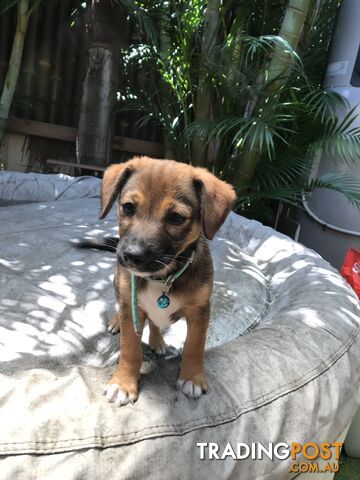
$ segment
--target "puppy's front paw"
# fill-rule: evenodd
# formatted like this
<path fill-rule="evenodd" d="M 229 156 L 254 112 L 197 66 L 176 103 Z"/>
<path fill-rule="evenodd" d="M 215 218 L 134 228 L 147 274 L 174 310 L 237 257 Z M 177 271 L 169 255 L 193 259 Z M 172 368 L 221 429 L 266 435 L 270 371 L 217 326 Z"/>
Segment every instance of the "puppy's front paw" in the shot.
<path fill-rule="evenodd" d="M 129 403 L 134 404 L 138 397 L 137 387 L 131 386 L 133 387 L 125 387 L 121 382 L 117 383 L 113 383 L 111 382 L 105 386 L 103 394 L 106 396 L 106 400 L 110 403 L 114 403 L 118 407 L 126 405 Z"/>
<path fill-rule="evenodd" d="M 193 375 L 190 379 L 181 378 L 181 373 L 177 382 L 176 387 L 180 391 L 190 398 L 199 398 L 203 394 L 207 394 L 208 386 L 206 378 L 203 373 Z"/>

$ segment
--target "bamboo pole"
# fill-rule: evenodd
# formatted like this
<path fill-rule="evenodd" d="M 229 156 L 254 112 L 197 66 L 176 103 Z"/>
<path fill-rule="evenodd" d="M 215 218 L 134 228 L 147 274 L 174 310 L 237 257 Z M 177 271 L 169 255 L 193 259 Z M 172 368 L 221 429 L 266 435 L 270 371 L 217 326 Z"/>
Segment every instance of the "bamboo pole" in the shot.
<path fill-rule="evenodd" d="M 311 5 L 314 0 L 289 0 L 282 23 L 280 30 L 279 35 L 286 40 L 292 48 L 296 51 L 304 26 L 307 16 L 310 10 Z M 268 81 L 273 80 L 268 88 L 268 95 L 272 95 L 281 85 L 285 83 L 290 74 L 289 53 L 277 46 L 274 50 L 272 58 L 269 65 L 268 74 Z M 240 158 L 238 159 L 239 165 L 234 171 L 232 180 L 235 185 L 240 188 L 248 185 L 253 177 L 257 163 L 261 153 L 258 147 L 251 148 L 245 144 Z"/>
<path fill-rule="evenodd" d="M 221 2 L 220 0 L 209 0 L 206 11 L 205 16 L 204 28 L 202 40 L 202 49 L 200 63 L 200 69 L 197 94 L 196 93 L 195 114 L 195 122 L 202 126 L 210 120 L 211 102 L 211 90 L 207 76 L 207 70 L 206 65 L 213 56 L 219 27 Z M 200 136 L 196 136 L 192 143 L 192 164 L 199 166 L 204 166 L 205 162 L 205 142 L 204 138 Z"/>
<path fill-rule="evenodd" d="M 67 28 L 64 35 L 64 52 L 67 52 L 64 56 L 63 73 L 62 72 L 63 80 L 60 93 L 61 101 L 59 105 L 61 109 L 60 116 L 58 112 L 58 118 L 63 125 L 71 125 L 73 98 L 73 91 L 77 81 L 77 39 L 74 35 L 73 29 Z"/>
<path fill-rule="evenodd" d="M 20 92 L 26 102 L 25 104 L 21 106 L 19 116 L 26 118 L 33 118 L 34 111 L 30 102 L 34 93 L 35 87 L 36 71 L 35 67 L 36 61 L 38 25 L 38 19 L 39 15 L 35 11 L 30 18 L 27 30 L 26 41 L 24 45 L 24 49 L 21 69 L 20 78 Z"/>
<path fill-rule="evenodd" d="M 17 7 L 17 25 L 7 73 L 0 101 L 0 141 L 2 140 L 4 133 L 7 121 L 19 74 L 25 38 L 29 16 L 29 0 L 20 0 Z"/>
<path fill-rule="evenodd" d="M 86 29 L 87 27 L 87 11 L 86 9 L 81 12 L 81 14 L 78 19 L 76 28 L 77 54 L 76 58 L 77 70 L 76 80 L 74 88 L 74 93 L 71 126 L 77 126 L 79 122 L 80 110 L 82 93 L 83 83 L 86 71 L 86 58 L 84 54 L 87 50 L 88 42 L 88 38 Z"/>
<path fill-rule="evenodd" d="M 171 39 L 169 34 L 170 12 L 169 7 L 170 3 L 168 3 L 167 6 L 164 6 L 160 23 L 160 56 L 164 66 L 166 65 L 168 56 L 172 49 L 171 43 Z M 175 159 L 176 157 L 171 140 L 170 139 L 169 133 L 166 128 L 163 128 L 163 136 L 164 150 L 165 158 L 170 159 Z M 161 92 L 162 101 L 169 103 L 169 93 L 168 88 L 166 85 Z"/>
<path fill-rule="evenodd" d="M 54 2 L 44 2 L 41 11 L 43 16 L 40 43 L 40 50 L 37 62 L 36 96 L 35 120 L 44 121 L 48 118 L 49 108 L 50 81 L 51 65 L 53 60 L 54 36 L 54 23 L 55 13 Z"/>
<path fill-rule="evenodd" d="M 56 123 L 58 108 L 58 102 L 60 97 L 61 85 L 63 81 L 62 74 L 62 70 L 64 54 L 64 36 L 66 25 L 66 20 L 65 13 L 68 6 L 68 1 L 63 0 L 59 4 L 56 19 L 57 20 L 56 43 L 55 51 L 52 62 L 53 64 L 51 76 L 51 87 L 50 110 L 49 118 L 51 123 Z"/>
<path fill-rule="evenodd" d="M 9 54 L 9 36 L 10 29 L 12 22 L 12 16 L 13 12 L 9 10 L 0 16 L 0 89 L 2 90 L 8 66 Z"/>
<path fill-rule="evenodd" d="M 292 48 L 296 51 L 311 4 L 313 0 L 289 0 L 285 13 L 279 34 L 280 37 L 287 41 Z M 290 54 L 278 46 L 276 46 L 273 53 L 269 66 L 268 73 L 268 80 L 270 81 L 275 80 L 270 89 L 273 90 L 286 80 L 289 75 L 290 61 Z"/>

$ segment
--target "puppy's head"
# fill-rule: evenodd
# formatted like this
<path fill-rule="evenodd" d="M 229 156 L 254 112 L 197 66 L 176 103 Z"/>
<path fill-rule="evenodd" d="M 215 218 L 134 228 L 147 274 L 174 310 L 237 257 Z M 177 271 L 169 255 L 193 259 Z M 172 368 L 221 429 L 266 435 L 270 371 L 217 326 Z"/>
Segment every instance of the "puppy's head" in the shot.
<path fill-rule="evenodd" d="M 100 218 L 104 218 L 110 210 L 114 202 L 118 199 L 119 230 L 120 238 L 117 250 L 118 261 L 121 265 L 139 275 L 145 276 L 155 273 L 164 274 L 181 261 L 181 254 L 199 239 L 202 232 L 211 240 L 226 218 L 235 199 L 234 189 L 205 170 L 169 160 L 158 160 L 145 157 L 136 157 L 126 163 L 111 165 L 104 173 L 101 192 L 101 209 Z"/>

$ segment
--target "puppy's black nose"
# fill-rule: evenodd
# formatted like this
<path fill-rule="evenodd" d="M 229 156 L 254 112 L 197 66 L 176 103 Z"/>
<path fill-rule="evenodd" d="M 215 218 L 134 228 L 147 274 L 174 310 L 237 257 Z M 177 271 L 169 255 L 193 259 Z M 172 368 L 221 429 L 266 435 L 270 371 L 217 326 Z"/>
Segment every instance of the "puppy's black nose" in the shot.
<path fill-rule="evenodd" d="M 126 263 L 130 263 L 134 265 L 137 265 L 142 264 L 146 261 L 147 255 L 146 249 L 144 249 L 141 245 L 135 244 L 128 244 L 122 253 L 123 258 Z"/>

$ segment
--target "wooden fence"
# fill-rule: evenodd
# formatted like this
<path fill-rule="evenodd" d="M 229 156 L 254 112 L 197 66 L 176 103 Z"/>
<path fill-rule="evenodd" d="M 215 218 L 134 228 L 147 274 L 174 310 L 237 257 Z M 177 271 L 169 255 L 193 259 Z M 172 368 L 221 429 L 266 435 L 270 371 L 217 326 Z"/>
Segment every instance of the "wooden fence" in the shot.
<path fill-rule="evenodd" d="M 62 142 L 70 142 L 78 125 L 83 82 L 86 70 L 88 42 L 86 27 L 90 9 L 81 7 L 80 1 L 68 0 L 47 0 L 31 15 L 26 36 L 20 75 L 11 111 L 11 117 L 16 117 L 9 123 L 9 129 L 14 132 L 24 132 L 24 123 L 20 120 L 26 120 L 28 134 L 49 139 L 53 138 L 56 142 L 50 145 L 56 158 L 75 156 L 74 145 L 70 148 L 62 148 Z M 115 114 L 115 136 L 114 149 L 123 153 L 115 158 L 118 162 L 133 153 L 152 154 L 161 157 L 162 151 L 162 138 L 159 129 L 151 125 L 141 128 L 136 125 L 140 114 L 132 111 Z M 0 16 L 0 91 L 2 90 L 11 50 L 16 21 L 16 9 L 13 8 Z M 39 138 L 33 138 L 28 147 L 34 149 L 34 154 L 39 153 Z M 41 155 L 49 156 L 51 152 L 44 152 L 44 142 L 41 141 Z M 68 130 L 59 128 L 59 126 L 71 127 L 71 136 L 67 136 Z M 38 122 L 50 124 L 55 128 L 50 128 L 51 134 L 49 138 L 49 127 Z M 128 43 L 130 43 L 133 33 L 130 26 Z M 141 82 L 141 78 L 135 76 L 133 82 Z M 130 144 L 132 148 L 128 151 L 125 150 Z M 136 140 L 142 141 L 136 145 Z"/>

